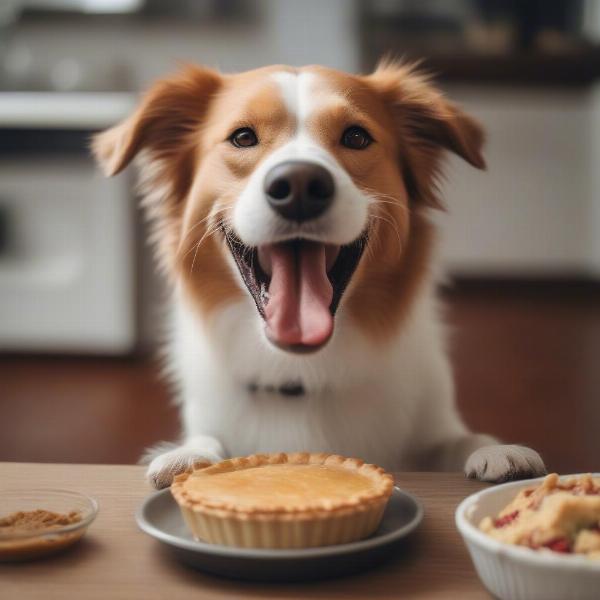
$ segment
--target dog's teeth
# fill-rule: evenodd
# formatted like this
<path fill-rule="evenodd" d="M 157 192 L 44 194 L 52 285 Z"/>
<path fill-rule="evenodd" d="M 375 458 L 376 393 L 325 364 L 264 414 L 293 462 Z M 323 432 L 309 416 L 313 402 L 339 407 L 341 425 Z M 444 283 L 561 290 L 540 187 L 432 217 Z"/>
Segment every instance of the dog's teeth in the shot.
<path fill-rule="evenodd" d="M 269 296 L 268 289 L 265 283 L 263 281 L 260 286 L 260 296 L 263 306 L 266 306 L 269 300 Z"/>
<path fill-rule="evenodd" d="M 261 268 L 268 276 L 272 276 L 272 271 L 271 258 L 270 253 L 268 249 L 264 247 L 258 247 L 258 260 Z"/>

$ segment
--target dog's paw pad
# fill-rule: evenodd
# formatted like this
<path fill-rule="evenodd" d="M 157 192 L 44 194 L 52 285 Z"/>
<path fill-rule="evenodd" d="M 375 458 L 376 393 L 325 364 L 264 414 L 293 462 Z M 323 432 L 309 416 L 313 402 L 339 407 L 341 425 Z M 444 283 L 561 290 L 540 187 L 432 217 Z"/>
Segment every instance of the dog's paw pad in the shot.
<path fill-rule="evenodd" d="M 546 468 L 538 453 L 526 447 L 515 445 L 493 445 L 481 447 L 471 454 L 465 465 L 465 473 L 467 477 L 482 481 L 498 483 L 513 480 L 524 479 L 546 475 Z"/>

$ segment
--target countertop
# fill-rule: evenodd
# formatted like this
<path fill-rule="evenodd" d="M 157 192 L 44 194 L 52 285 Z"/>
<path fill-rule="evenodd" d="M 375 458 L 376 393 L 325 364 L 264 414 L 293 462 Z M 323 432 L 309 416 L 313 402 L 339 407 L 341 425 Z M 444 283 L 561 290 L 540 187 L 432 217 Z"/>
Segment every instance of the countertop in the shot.
<path fill-rule="evenodd" d="M 206 575 L 183 566 L 159 543 L 138 530 L 133 516 L 144 497 L 152 491 L 144 479 L 142 467 L 132 466 L 0 463 L 0 478 L 3 490 L 35 486 L 73 489 L 96 497 L 100 507 L 99 515 L 82 541 L 63 554 L 35 562 L 16 564 L 0 564 L 0 596 L 6 600 L 70 600 L 129 600 L 139 598 L 151 600 L 202 598 L 210 600 L 247 599 L 295 599 L 370 598 L 375 599 L 406 598 L 425 600 L 456 598 L 470 600 L 490 598 L 477 577 L 465 547 L 454 523 L 454 509 L 464 497 L 483 488 L 484 484 L 464 479 L 463 474 L 419 473 L 396 473 L 396 483 L 422 500 L 425 510 L 424 521 L 409 543 L 383 564 L 369 571 L 348 577 L 307 584 L 268 584 L 237 582 Z"/>

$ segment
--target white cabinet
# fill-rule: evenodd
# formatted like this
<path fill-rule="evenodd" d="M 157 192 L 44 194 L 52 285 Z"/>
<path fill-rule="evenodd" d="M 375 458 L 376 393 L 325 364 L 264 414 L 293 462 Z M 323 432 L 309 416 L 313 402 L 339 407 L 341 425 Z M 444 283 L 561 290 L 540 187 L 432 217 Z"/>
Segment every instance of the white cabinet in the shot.
<path fill-rule="evenodd" d="M 45 130 L 35 131 L 41 142 L 38 150 L 33 143 L 12 153 L 0 139 L 3 150 L 0 156 L 0 210 L 4 240 L 0 254 L 0 351 L 73 352 L 118 354 L 130 351 L 136 343 L 134 215 L 128 176 L 106 181 L 97 170 L 91 158 L 83 152 L 63 151 L 59 145 L 52 149 L 52 122 L 49 118 Z M 8 131 L 6 120 L 0 127 L 0 136 Z M 10 135 L 17 136 L 26 129 L 13 129 Z"/>

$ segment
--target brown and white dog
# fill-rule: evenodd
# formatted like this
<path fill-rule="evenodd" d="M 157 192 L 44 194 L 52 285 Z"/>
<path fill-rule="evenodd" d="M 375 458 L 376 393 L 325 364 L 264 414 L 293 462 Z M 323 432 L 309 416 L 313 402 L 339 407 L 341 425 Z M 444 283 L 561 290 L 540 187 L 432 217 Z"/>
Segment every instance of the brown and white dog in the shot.
<path fill-rule="evenodd" d="M 483 168 L 481 126 L 446 99 L 411 66 L 384 62 L 372 75 L 356 76 L 317 66 L 297 69 L 278 65 L 231 76 L 195 66 L 155 84 L 129 119 L 94 138 L 94 152 L 108 175 L 115 175 L 139 154 L 145 205 L 152 220 L 160 264 L 172 282 L 173 292 L 168 357 L 170 372 L 177 386 L 184 427 L 182 445 L 162 445 L 153 452 L 147 474 L 158 488 L 169 484 L 174 475 L 194 463 L 259 452 L 324 451 L 359 457 L 390 469 L 464 469 L 468 476 L 490 481 L 543 474 L 546 468 L 535 451 L 516 445 L 498 445 L 492 437 L 469 432 L 454 407 L 452 377 L 435 297 L 434 230 L 426 215 L 440 204 L 436 183 L 444 150 L 452 151 L 477 168 Z"/>

